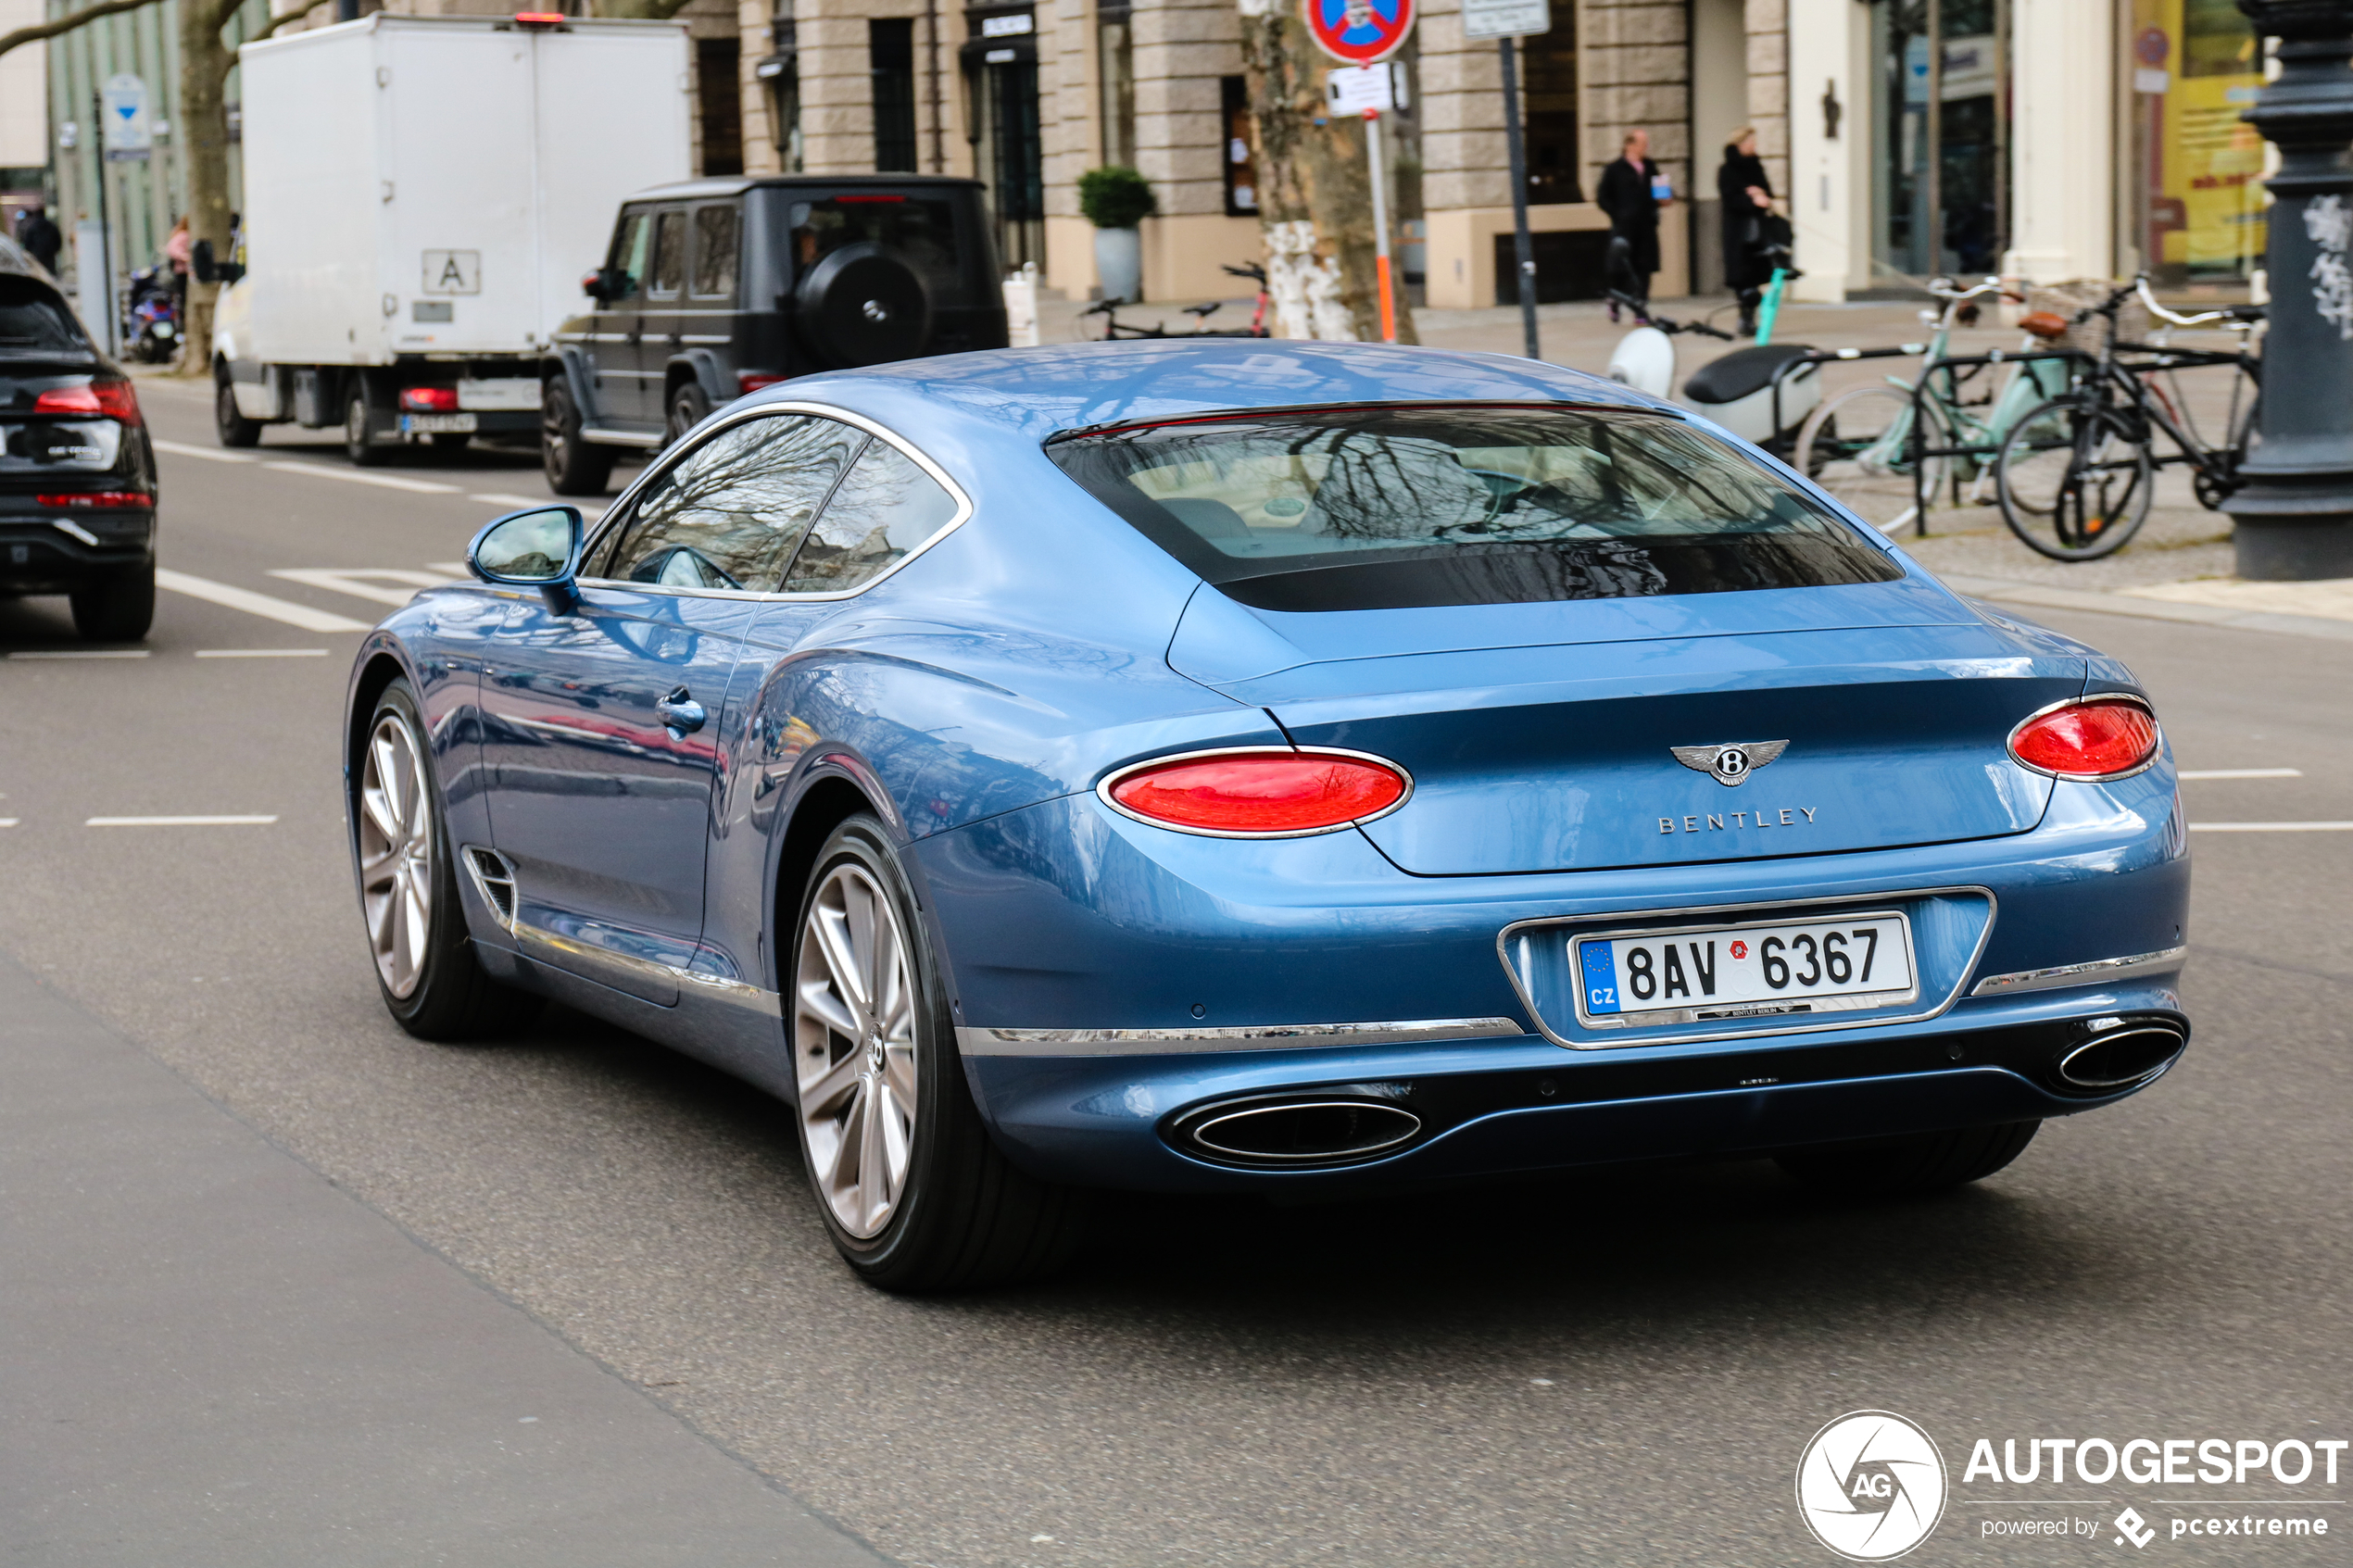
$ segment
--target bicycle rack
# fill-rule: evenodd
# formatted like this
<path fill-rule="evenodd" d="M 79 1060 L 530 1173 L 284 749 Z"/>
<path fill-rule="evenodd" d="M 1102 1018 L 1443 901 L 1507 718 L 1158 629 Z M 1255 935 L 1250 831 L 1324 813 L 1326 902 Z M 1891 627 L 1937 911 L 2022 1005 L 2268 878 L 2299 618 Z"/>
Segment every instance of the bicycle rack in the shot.
<path fill-rule="evenodd" d="M 1999 437 L 1991 444 L 1966 444 L 1944 448 L 1924 445 L 1925 408 L 1937 375 L 1942 371 L 1947 378 L 1947 394 L 1937 401 L 1948 406 L 1962 407 L 1958 394 L 1961 383 L 1953 373 L 1963 369 L 1971 371 L 1996 365 L 2020 365 L 2054 361 L 2071 361 L 2079 367 L 2069 378 L 2070 387 L 2081 383 L 2083 367 L 2095 367 L 2098 356 L 2079 349 L 1993 350 L 1982 354 L 1942 358 L 1927 365 L 1910 390 L 1913 412 L 1906 449 L 1910 465 L 1913 488 L 1913 536 L 1927 538 L 1928 500 L 1923 483 L 1925 460 L 1929 458 L 1989 458 L 1999 450 Z"/>

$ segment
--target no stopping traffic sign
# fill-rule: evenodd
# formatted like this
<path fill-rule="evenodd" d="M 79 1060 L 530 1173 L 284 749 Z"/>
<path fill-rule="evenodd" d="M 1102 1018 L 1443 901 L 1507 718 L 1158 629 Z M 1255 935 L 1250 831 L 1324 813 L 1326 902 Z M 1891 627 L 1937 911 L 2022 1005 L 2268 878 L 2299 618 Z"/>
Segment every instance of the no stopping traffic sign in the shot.
<path fill-rule="evenodd" d="M 1302 0 L 1303 16 L 1313 38 L 1326 53 L 1350 65 L 1364 66 L 1384 59 L 1402 46 L 1409 36 L 1415 20 L 1414 0 Z"/>

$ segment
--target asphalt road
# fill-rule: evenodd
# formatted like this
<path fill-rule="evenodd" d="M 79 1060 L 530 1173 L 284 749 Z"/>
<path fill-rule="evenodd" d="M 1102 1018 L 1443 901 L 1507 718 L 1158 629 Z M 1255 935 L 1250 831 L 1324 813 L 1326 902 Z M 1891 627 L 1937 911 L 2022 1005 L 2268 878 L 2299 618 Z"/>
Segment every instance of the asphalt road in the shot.
<path fill-rule="evenodd" d="M 30 1045 L 0 1056 L 0 1106 L 48 1106 L 49 1156 L 0 1166 L 1 1267 L 20 1283 L 0 1324 L 0 1439 L 47 1465 L 0 1464 L 0 1562 L 197 1562 L 151 1508 L 135 1548 L 107 1535 L 93 1486 L 186 1499 L 185 1546 L 241 1532 L 240 1562 L 654 1562 L 644 1530 L 539 1527 L 590 1517 L 580 1479 L 661 1474 L 622 1510 L 700 1561 L 849 1562 L 859 1541 L 900 1562 L 938 1565 L 1831 1562 L 1797 1522 L 1791 1484 L 1801 1447 L 1826 1420 L 1860 1408 L 1899 1411 L 1943 1444 L 1957 1499 L 1914 1562 L 2041 1563 L 2118 1551 L 2109 1530 L 2067 1541 L 1986 1538 L 1987 1521 L 2139 1511 L 2152 1520 L 2284 1497 L 2334 1524 L 2331 1538 L 2158 1539 L 2147 1555 L 2183 1562 L 2341 1562 L 2353 1521 L 2353 1455 L 2335 1486 L 1970 1486 L 1960 1468 L 1976 1436 L 2351 1437 L 2353 986 L 2353 832 L 2200 832 L 2188 1004 L 2199 1032 L 2188 1060 L 2148 1094 L 2104 1113 L 2049 1125 L 2017 1166 L 1974 1190 L 1928 1203 L 1853 1209 L 1809 1199 L 1763 1163 L 1606 1173 L 1480 1194 L 1302 1210 L 1223 1201 L 1122 1200 L 1073 1271 L 1044 1286 L 957 1299 L 898 1300 L 858 1286 L 830 1256 L 779 1105 L 653 1046 L 560 1011 L 521 1045 L 453 1050 L 409 1041 L 376 1000 L 344 859 L 333 734 L 354 632 L 419 580 L 446 571 L 484 518 L 545 491 L 531 457 L 477 452 L 355 476 L 330 445 L 271 437 L 252 462 L 218 461 L 201 395 L 146 383 L 166 485 L 162 562 L 179 574 L 298 608 L 269 614 L 168 591 L 144 659 L 75 659 L 62 601 L 1 602 L 0 922 L 0 1005 Z M 2109 617 L 2053 615 L 2145 675 L 2187 769 L 2296 768 L 2302 776 L 2185 784 L 2194 823 L 2353 820 L 2353 648 L 2334 643 Z M 291 1313 L 332 1295 L 360 1326 L 333 1336 L 270 1330 L 291 1378 L 272 1401 L 246 1402 L 204 1349 L 254 1331 L 216 1267 L 202 1292 L 151 1279 L 160 1224 L 190 1258 L 210 1252 L 208 1210 L 120 1129 L 120 1105 L 183 1095 L 264 1156 L 304 1219 L 224 1233 L 219 1252 Z M 538 1357 L 581 1422 L 581 1474 L 527 1464 L 449 1512 L 450 1463 L 412 1452 L 420 1426 L 474 1420 L 493 1371 L 536 1388 Z M 452 1324 L 439 1366 L 410 1332 L 372 1331 L 343 1248 L 410 1248 Z M 149 1367 L 59 1300 L 20 1289 L 27 1270 L 87 1272 L 187 1345 Z M 368 1484 L 237 1490 L 228 1475 L 268 1426 L 296 1465 L 308 1432 Z M 96 1075 L 170 1069 L 123 1100 L 69 1094 L 74 1060 Z M 774 1483 L 756 1499 L 676 1446 L 683 1434 Z M 256 816 L 267 823 L 97 828 L 102 816 Z M 116 1395 L 207 1415 L 127 1425 Z M 125 1181 L 102 1192 L 90 1149 L 120 1146 Z M 350 1399 L 371 1378 L 407 1390 L 405 1402 Z"/>

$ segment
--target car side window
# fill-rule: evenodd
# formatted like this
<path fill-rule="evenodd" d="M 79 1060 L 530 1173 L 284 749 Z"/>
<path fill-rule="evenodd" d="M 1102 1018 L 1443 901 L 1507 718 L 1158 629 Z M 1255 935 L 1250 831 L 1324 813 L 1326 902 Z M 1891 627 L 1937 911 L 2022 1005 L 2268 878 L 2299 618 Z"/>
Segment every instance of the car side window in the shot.
<path fill-rule="evenodd" d="M 623 290 L 610 303 L 640 295 L 644 289 L 652 232 L 652 215 L 645 210 L 626 213 L 613 245 L 610 265 L 623 275 Z"/>
<path fill-rule="evenodd" d="M 866 439 L 865 433 L 838 421 L 805 415 L 784 415 L 739 422 L 716 432 L 656 479 L 640 498 L 616 548 L 610 550 L 598 574 L 608 579 L 688 589 L 774 591 L 819 509 Z"/>
<path fill-rule="evenodd" d="M 686 245 L 686 213 L 682 209 L 670 209 L 659 214 L 655 231 L 652 274 L 649 293 L 659 295 L 673 295 L 678 293 L 684 280 Z"/>
<path fill-rule="evenodd" d="M 691 293 L 699 297 L 733 300 L 736 290 L 738 244 L 736 209 L 731 205 L 711 205 L 697 208 L 694 213 L 694 252 Z"/>
<path fill-rule="evenodd" d="M 958 502 L 941 484 L 903 452 L 885 440 L 870 441 L 831 498 L 794 559 L 785 585 L 788 593 L 845 592 L 872 580 L 944 529 L 956 517 Z"/>

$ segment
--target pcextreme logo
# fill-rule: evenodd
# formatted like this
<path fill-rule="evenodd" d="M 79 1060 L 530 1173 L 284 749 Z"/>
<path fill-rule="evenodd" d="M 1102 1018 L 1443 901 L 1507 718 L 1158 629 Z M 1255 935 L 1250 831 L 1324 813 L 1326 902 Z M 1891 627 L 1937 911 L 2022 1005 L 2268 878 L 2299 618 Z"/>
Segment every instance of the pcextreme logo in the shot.
<path fill-rule="evenodd" d="M 1818 1431 L 1803 1450 L 1795 1487 L 1800 1514 L 1814 1536 L 1831 1551 L 1853 1562 L 1887 1562 L 1906 1553 L 1931 1534 L 1944 1511 L 1948 1482 L 1941 1453 L 1924 1430 L 1905 1417 L 1882 1411 L 1861 1411 L 1837 1418 Z"/>

